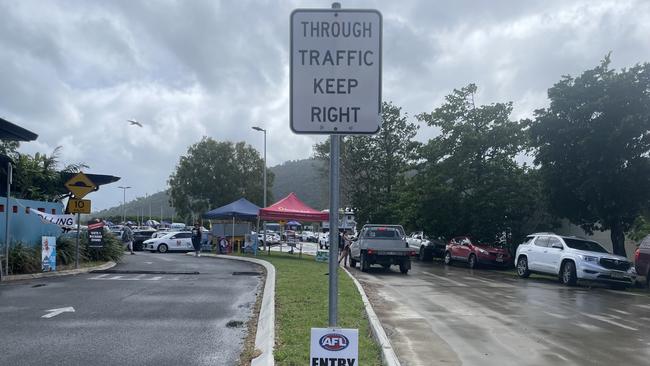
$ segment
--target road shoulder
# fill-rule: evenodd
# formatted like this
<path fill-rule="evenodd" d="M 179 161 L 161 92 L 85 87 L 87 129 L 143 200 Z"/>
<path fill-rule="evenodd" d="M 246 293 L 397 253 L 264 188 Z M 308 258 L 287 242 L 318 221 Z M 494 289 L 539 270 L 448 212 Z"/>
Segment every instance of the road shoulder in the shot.
<path fill-rule="evenodd" d="M 107 263 L 97 266 L 76 269 L 59 271 L 53 272 L 48 272 L 28 274 L 13 275 L 3 276 L 2 282 L 6 282 L 24 280 L 43 278 L 56 277 L 75 275 L 79 274 L 86 273 L 97 270 L 106 270 L 113 267 L 117 264 L 112 261 L 107 262 Z"/>

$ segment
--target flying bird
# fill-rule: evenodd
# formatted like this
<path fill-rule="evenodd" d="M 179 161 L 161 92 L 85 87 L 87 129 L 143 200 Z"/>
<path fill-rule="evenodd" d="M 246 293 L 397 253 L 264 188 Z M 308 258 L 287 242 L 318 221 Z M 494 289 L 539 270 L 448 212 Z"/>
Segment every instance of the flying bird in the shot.
<path fill-rule="evenodd" d="M 131 125 L 140 126 L 138 127 L 143 127 L 142 124 L 134 119 L 130 119 L 128 120 L 127 120 L 130 124 Z"/>

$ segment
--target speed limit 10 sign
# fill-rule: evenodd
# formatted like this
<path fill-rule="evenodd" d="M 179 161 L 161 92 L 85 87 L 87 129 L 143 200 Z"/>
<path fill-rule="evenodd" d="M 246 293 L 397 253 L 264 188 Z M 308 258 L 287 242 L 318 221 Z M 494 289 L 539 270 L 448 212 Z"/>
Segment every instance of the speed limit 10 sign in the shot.
<path fill-rule="evenodd" d="M 77 213 L 90 214 L 91 210 L 91 200 L 78 199 L 74 198 L 69 198 L 67 210 L 70 213 Z"/>

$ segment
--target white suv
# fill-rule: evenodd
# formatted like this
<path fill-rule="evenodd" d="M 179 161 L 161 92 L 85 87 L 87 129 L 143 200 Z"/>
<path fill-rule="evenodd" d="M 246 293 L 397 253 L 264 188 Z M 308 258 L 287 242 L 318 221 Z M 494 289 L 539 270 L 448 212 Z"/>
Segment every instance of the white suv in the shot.
<path fill-rule="evenodd" d="M 527 277 L 533 272 L 557 275 L 562 283 L 569 286 L 575 285 L 578 280 L 598 281 L 610 283 L 617 287 L 623 287 L 630 286 L 634 283 L 636 275 L 632 264 L 626 257 L 610 254 L 597 242 L 576 237 L 559 236 L 552 233 L 537 233 L 528 236 L 523 244 L 517 248 L 515 260 L 518 275 L 523 278 Z"/>

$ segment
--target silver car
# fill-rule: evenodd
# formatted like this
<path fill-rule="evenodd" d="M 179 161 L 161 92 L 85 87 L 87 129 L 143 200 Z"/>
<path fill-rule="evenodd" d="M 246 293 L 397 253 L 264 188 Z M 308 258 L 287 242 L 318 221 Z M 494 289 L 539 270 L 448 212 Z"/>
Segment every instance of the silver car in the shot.
<path fill-rule="evenodd" d="M 524 279 L 534 272 L 558 276 L 562 283 L 569 286 L 575 285 L 578 280 L 596 281 L 609 283 L 617 287 L 628 287 L 634 283 L 636 276 L 633 265 L 627 258 L 611 254 L 597 242 L 577 237 L 562 236 L 551 233 L 537 233 L 528 236 L 525 242 L 517 248 L 515 260 L 518 275 Z"/>

